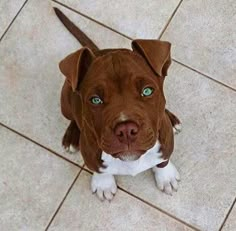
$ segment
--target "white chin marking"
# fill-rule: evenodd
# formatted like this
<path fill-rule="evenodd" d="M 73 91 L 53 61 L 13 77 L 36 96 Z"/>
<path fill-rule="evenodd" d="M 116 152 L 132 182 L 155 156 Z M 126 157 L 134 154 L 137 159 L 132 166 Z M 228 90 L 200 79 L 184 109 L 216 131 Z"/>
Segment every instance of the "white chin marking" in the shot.
<path fill-rule="evenodd" d="M 94 194 L 95 192 L 97 196 L 101 201 L 105 200 L 109 200 L 110 202 L 113 198 L 117 190 L 117 187 L 114 176 L 110 174 L 101 174 L 94 172 L 91 182 L 91 189 Z"/>
<path fill-rule="evenodd" d="M 128 160 L 124 161 L 117 158 L 112 157 L 111 155 L 104 152 L 102 152 L 102 156 L 103 164 L 107 167 L 105 168 L 99 168 L 100 172 L 109 174 L 118 175 L 130 175 L 134 176 L 142 172 L 155 166 L 156 165 L 161 163 L 165 161 L 162 157 L 162 152 L 158 152 L 160 151 L 160 144 L 158 140 L 155 145 L 153 147 L 146 151 L 146 153 L 136 160 Z"/>
<path fill-rule="evenodd" d="M 169 161 L 169 163 L 163 168 L 153 167 L 153 169 L 152 169 L 154 173 L 157 186 L 159 189 L 169 195 L 172 195 L 173 191 L 177 191 L 178 187 L 178 181 L 180 181 L 180 175 L 179 173 L 173 164 Z"/>

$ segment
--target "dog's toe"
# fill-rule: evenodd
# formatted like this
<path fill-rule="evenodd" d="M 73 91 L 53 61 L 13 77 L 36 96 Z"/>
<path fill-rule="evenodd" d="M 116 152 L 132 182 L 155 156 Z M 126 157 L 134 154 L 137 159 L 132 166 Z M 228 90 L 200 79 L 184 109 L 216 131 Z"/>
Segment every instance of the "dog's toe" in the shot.
<path fill-rule="evenodd" d="M 112 200 L 114 195 L 110 190 L 106 190 L 105 192 L 104 190 L 104 196 L 107 200 L 111 201 Z"/>
<path fill-rule="evenodd" d="M 67 148 L 67 152 L 72 153 L 78 152 L 77 151 L 77 149 L 72 145 L 71 145 Z"/>
<path fill-rule="evenodd" d="M 96 194 L 98 198 L 102 201 L 104 200 L 104 196 L 103 191 L 101 188 L 99 188 L 96 190 Z"/>
<path fill-rule="evenodd" d="M 179 134 L 182 130 L 182 125 L 180 122 L 179 124 L 175 124 L 173 128 L 174 135 L 175 134 Z"/>
<path fill-rule="evenodd" d="M 178 185 L 177 178 L 175 179 L 176 178 L 172 178 L 170 182 L 172 187 L 174 191 L 177 191 L 178 189 Z"/>
<path fill-rule="evenodd" d="M 72 154 L 77 152 L 79 150 L 72 145 L 67 146 L 69 147 L 64 146 L 65 151 L 68 153 Z"/>

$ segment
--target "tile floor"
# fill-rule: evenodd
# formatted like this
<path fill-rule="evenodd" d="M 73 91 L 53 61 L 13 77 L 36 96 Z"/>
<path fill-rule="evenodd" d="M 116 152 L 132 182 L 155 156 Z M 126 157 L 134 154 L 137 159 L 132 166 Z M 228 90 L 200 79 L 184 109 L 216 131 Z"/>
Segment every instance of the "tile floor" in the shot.
<path fill-rule="evenodd" d="M 149 0 L 145 1 L 137 0 L 124 1 L 118 0 L 77 0 L 44 1 L 32 0 L 1 0 L 0 5 L 0 181 L 0 231 L 19 230 L 77 230 L 81 231 L 106 230 L 151 230 L 207 230 L 211 231 L 220 230 L 236 230 L 236 114 L 236 33 L 234 29 L 236 22 L 236 1 L 232 0 L 215 1 L 211 0 Z M 70 155 L 61 148 L 61 138 L 68 123 L 61 115 L 59 101 L 63 78 L 58 68 L 58 63 L 64 56 L 81 47 L 73 37 L 58 20 L 51 7 L 56 6 L 66 14 L 102 48 L 115 47 L 130 47 L 131 38 L 159 38 L 171 41 L 173 62 L 165 84 L 168 108 L 175 112 L 183 121 L 184 131 L 176 137 L 176 148 L 172 159 L 181 173 L 182 177 L 178 192 L 171 197 L 157 190 L 150 170 L 135 177 L 117 177 L 119 188 L 117 195 L 111 203 L 101 202 L 90 193 L 89 184 L 91 175 L 84 167 L 80 154 Z"/>

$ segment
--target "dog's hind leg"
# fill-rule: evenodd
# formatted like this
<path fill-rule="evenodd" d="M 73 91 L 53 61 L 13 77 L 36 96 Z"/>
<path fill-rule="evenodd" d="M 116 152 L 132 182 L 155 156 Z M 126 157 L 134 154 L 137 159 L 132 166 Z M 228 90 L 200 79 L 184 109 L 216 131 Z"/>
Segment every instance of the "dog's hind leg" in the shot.
<path fill-rule="evenodd" d="M 71 152 L 71 153 L 76 151 L 79 150 L 79 143 L 80 135 L 80 131 L 75 121 L 71 121 L 70 124 L 67 129 L 63 137 L 62 142 L 63 147 L 67 150 L 65 151 Z"/>
<path fill-rule="evenodd" d="M 171 112 L 169 110 L 165 109 L 165 111 L 169 118 L 171 122 L 173 129 L 174 133 L 176 134 L 180 133 L 182 129 L 182 125 L 180 121 L 177 116 L 176 116 Z"/>

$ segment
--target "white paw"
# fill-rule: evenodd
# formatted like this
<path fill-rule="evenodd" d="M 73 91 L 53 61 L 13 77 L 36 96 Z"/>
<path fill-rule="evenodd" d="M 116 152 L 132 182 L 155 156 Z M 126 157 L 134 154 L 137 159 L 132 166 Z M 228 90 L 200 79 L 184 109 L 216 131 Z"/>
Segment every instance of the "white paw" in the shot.
<path fill-rule="evenodd" d="M 152 169 L 154 173 L 156 182 L 159 189 L 169 195 L 172 195 L 173 190 L 176 191 L 177 191 L 178 187 L 178 181 L 180 181 L 180 175 L 174 165 L 169 161 L 168 165 L 166 167 L 162 168 L 155 167 Z"/>
<path fill-rule="evenodd" d="M 113 198 L 117 190 L 117 187 L 114 176 L 110 174 L 104 174 L 94 173 L 92 177 L 91 184 L 91 188 L 92 192 L 97 194 L 98 198 L 103 201 L 105 199 L 111 201 Z"/>
<path fill-rule="evenodd" d="M 179 134 L 182 130 L 182 124 L 180 123 L 178 124 L 176 124 L 173 128 L 174 135 L 175 134 Z"/>
<path fill-rule="evenodd" d="M 66 152 L 70 153 L 74 153 L 78 151 L 77 150 L 74 146 L 70 145 L 69 147 L 65 148 Z"/>

